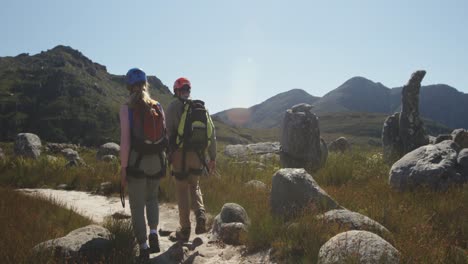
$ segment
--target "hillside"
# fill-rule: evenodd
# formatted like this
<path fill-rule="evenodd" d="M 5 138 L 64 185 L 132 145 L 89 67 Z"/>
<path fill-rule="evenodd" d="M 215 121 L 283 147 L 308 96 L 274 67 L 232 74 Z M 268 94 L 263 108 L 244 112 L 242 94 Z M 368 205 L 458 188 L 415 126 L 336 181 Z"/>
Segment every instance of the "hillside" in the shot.
<path fill-rule="evenodd" d="M 285 110 L 299 103 L 308 103 L 314 106 L 313 111 L 319 115 L 331 113 L 367 113 L 388 115 L 401 110 L 401 87 L 390 89 L 379 83 L 374 82 L 363 77 L 353 77 L 322 97 L 314 97 L 302 90 L 296 89 L 276 95 L 265 101 L 249 108 L 236 108 L 223 111 L 215 114 L 223 122 L 240 127 L 251 128 L 279 128 Z M 468 117 L 464 114 L 468 112 L 468 94 L 463 93 L 447 85 L 440 84 L 434 85 L 422 86 L 420 93 L 420 113 L 423 118 L 435 121 L 449 128 L 468 128 Z"/>
<path fill-rule="evenodd" d="M 294 105 L 301 103 L 305 103 L 312 104 L 320 98 L 315 97 L 300 89 L 292 89 L 292 90 L 276 95 L 259 104 L 253 106 L 249 108 L 235 108 L 223 111 L 215 114 L 218 119 L 227 124 L 234 126 L 246 127 L 255 129 L 262 128 L 273 128 L 277 126 L 279 120 L 281 120 L 285 110 Z"/>
<path fill-rule="evenodd" d="M 71 142 L 90 145 L 100 144 L 118 138 L 118 113 L 119 105 L 125 101 L 127 93 L 124 83 L 124 76 L 108 74 L 106 67 L 90 60 L 78 51 L 66 46 L 58 46 L 50 50 L 31 56 L 27 54 L 21 54 L 15 57 L 0 57 L 0 64 L 0 123 L 2 128 L 0 136 L 1 141 L 11 140 L 18 132 L 29 132 L 39 134 L 44 140 L 60 142 Z M 158 98 L 164 106 L 167 105 L 172 95 L 168 88 L 155 76 L 149 76 L 150 93 Z"/>

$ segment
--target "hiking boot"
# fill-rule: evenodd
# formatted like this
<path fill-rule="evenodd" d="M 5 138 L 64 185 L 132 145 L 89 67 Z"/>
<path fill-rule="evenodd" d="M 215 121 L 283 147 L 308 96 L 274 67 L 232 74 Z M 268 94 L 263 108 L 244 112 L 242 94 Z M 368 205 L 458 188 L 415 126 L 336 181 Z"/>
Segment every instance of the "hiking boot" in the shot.
<path fill-rule="evenodd" d="M 196 220 L 195 234 L 201 234 L 206 232 L 206 221 L 205 217 L 198 217 Z"/>
<path fill-rule="evenodd" d="M 201 234 L 206 232 L 206 218 L 204 210 L 197 210 L 195 214 L 196 214 L 196 223 L 195 234 Z"/>
<path fill-rule="evenodd" d="M 156 253 L 160 252 L 160 248 L 158 236 L 158 235 L 153 233 L 148 236 L 149 243 L 150 253 Z"/>
<path fill-rule="evenodd" d="M 139 256 L 137 258 L 136 263 L 140 264 L 144 264 L 149 262 L 149 258 L 150 250 L 149 248 L 145 249 L 140 249 L 139 254 Z"/>
<path fill-rule="evenodd" d="M 190 236 L 190 232 L 191 232 L 190 228 L 180 228 L 175 232 L 175 236 L 177 240 L 185 242 L 188 242 Z"/>

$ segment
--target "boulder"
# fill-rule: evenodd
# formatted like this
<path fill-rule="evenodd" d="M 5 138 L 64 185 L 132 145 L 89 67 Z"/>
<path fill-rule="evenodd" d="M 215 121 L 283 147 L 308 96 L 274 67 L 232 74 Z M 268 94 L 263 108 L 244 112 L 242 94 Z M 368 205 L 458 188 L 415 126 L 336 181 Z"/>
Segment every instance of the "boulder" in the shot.
<path fill-rule="evenodd" d="M 433 189 L 438 190 L 445 190 L 450 184 L 457 183 L 461 183 L 462 179 L 460 174 L 456 172 L 457 154 L 459 147 L 456 143 L 450 140 L 447 140 L 434 145 L 426 145 L 412 151 L 393 164 L 389 173 L 389 182 L 392 188 L 401 191 L 411 190 L 419 186 L 428 186 Z"/>
<path fill-rule="evenodd" d="M 403 87 L 401 101 L 402 111 L 391 116 L 390 116 L 385 120 L 382 131 L 382 140 L 384 159 L 387 163 L 392 163 L 400 158 L 405 154 L 421 146 L 429 144 L 429 138 L 424 129 L 423 123 L 419 113 L 419 94 L 421 86 L 421 82 L 427 72 L 424 71 L 415 71 L 412 75 L 407 84 Z"/>
<path fill-rule="evenodd" d="M 71 149 L 76 151 L 79 148 L 78 145 L 65 143 L 47 143 L 45 146 L 45 150 L 49 152 L 55 153 L 59 153 L 60 152 L 64 149 Z"/>
<path fill-rule="evenodd" d="M 400 113 L 395 113 L 394 115 L 388 116 L 384 122 L 382 132 L 382 138 L 383 154 L 384 160 L 388 162 L 392 162 L 398 159 L 402 156 L 403 152 L 401 141 L 399 134 L 399 119 Z"/>
<path fill-rule="evenodd" d="M 286 111 L 283 121 L 281 131 L 282 131 L 280 143 L 281 145 L 280 160 L 282 168 L 304 168 L 312 172 L 321 168 L 322 161 L 320 134 L 318 118 L 311 112 L 312 106 L 305 104 L 299 104 Z"/>
<path fill-rule="evenodd" d="M 246 183 L 245 182 L 245 186 L 250 187 L 255 189 L 259 189 L 266 190 L 267 188 L 266 184 L 258 180 L 251 180 Z"/>
<path fill-rule="evenodd" d="M 380 234 L 389 234 L 390 232 L 383 226 L 377 222 L 364 215 L 344 209 L 340 209 L 336 210 L 331 210 L 316 217 L 328 223 L 337 223 L 341 228 L 345 228 L 348 230 L 364 230 Z"/>
<path fill-rule="evenodd" d="M 315 181 L 312 176 L 303 169 L 296 169 L 288 168 L 278 170 L 273 176 L 272 183 L 272 187 L 270 195 L 270 202 L 272 214 L 278 217 L 282 217 L 287 220 L 301 213 L 305 209 L 310 207 L 311 205 L 317 208 L 327 210 L 338 209 L 342 207 L 328 195 Z"/>
<path fill-rule="evenodd" d="M 465 181 L 468 180 L 468 148 L 463 148 L 459 153 L 457 158 L 457 162 L 459 167 L 459 171 L 463 176 Z"/>
<path fill-rule="evenodd" d="M 213 223 L 212 232 L 215 238 L 221 240 L 225 243 L 235 245 L 240 244 L 243 236 L 245 235 L 250 224 L 250 220 L 244 208 L 237 204 L 233 203 L 226 203 L 222 208 L 220 213 L 215 218 Z"/>
<path fill-rule="evenodd" d="M 78 152 L 70 148 L 65 148 L 60 151 L 62 155 L 66 158 L 67 161 L 71 161 L 73 160 L 80 159 Z"/>
<path fill-rule="evenodd" d="M 462 148 L 468 148 L 468 130 L 462 129 L 456 129 L 451 133 L 453 140 L 454 141 Z"/>
<path fill-rule="evenodd" d="M 381 237 L 368 231 L 354 231 L 350 231 L 341 233 L 333 237 L 324 244 L 320 249 L 317 263 L 322 264 L 361 263 L 370 264 L 377 263 L 388 264 L 399 263 L 400 259 L 400 255 L 399 251 Z"/>
<path fill-rule="evenodd" d="M 421 146 L 427 145 L 429 141 L 424 129 L 422 121 L 419 114 L 419 94 L 421 86 L 421 82 L 427 72 L 421 70 L 413 73 L 409 81 L 402 89 L 402 110 L 400 114 L 399 125 L 399 133 L 404 153 L 407 153 Z"/>
<path fill-rule="evenodd" d="M 31 133 L 21 133 L 16 136 L 16 138 L 14 144 L 14 151 L 16 155 L 29 158 L 37 159 L 40 157 L 41 151 L 42 146 L 40 138 L 36 135 Z"/>
<path fill-rule="evenodd" d="M 229 157 L 241 160 L 248 160 L 250 155 L 259 155 L 259 156 L 268 154 L 273 155 L 279 152 L 280 148 L 279 142 L 262 142 L 258 143 L 245 145 L 227 145 L 225 148 L 224 154 Z"/>
<path fill-rule="evenodd" d="M 117 160 L 117 157 L 113 155 L 105 155 L 101 157 L 101 160 L 105 162 L 112 162 Z"/>
<path fill-rule="evenodd" d="M 120 147 L 118 144 L 111 142 L 107 143 L 106 143 L 100 146 L 96 155 L 96 157 L 98 160 L 102 160 L 102 157 L 106 155 L 110 155 L 119 156 L 120 152 Z"/>
<path fill-rule="evenodd" d="M 328 146 L 328 150 L 331 152 L 340 152 L 342 153 L 350 149 L 350 145 L 348 141 L 345 137 L 339 137 L 339 138 L 331 142 Z"/>
<path fill-rule="evenodd" d="M 104 227 L 96 225 L 89 225 L 75 230 L 63 237 L 46 241 L 35 246 L 33 250 L 36 252 L 51 252 L 57 257 L 60 263 L 64 262 L 71 263 L 81 263 L 85 261 L 89 263 L 97 262 L 107 258 L 111 252 L 110 232 Z"/>
<path fill-rule="evenodd" d="M 435 140 L 433 144 L 437 144 L 443 141 L 447 140 L 451 140 L 453 139 L 451 134 L 442 134 L 438 135 L 435 139 Z"/>

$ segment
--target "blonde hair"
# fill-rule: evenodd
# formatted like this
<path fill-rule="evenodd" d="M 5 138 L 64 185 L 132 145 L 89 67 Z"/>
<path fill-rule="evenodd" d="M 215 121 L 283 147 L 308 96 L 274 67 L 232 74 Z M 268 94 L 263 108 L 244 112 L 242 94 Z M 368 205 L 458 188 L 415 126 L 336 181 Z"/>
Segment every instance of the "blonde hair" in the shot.
<path fill-rule="evenodd" d="M 134 108 L 138 105 L 142 104 L 150 108 L 152 107 L 152 103 L 153 101 L 150 95 L 148 90 L 149 86 L 148 82 L 140 82 L 142 83 L 138 83 L 131 86 L 127 86 L 128 91 L 129 89 L 130 95 L 127 104 L 130 108 Z M 137 91 L 134 87 L 138 87 Z"/>

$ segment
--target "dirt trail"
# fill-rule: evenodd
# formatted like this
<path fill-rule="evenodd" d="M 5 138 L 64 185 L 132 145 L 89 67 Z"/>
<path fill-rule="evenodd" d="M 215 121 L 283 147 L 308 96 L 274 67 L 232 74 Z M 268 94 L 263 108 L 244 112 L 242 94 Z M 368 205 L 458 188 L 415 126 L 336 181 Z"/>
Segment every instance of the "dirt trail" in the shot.
<path fill-rule="evenodd" d="M 262 252 L 246 256 L 242 256 L 243 246 L 234 246 L 226 245 L 220 246 L 219 243 L 213 243 L 211 233 L 195 235 L 193 227 L 189 243 L 184 244 L 171 242 L 167 236 L 160 236 L 161 252 L 150 256 L 152 263 L 258 263 L 271 263 L 268 252 Z M 90 218 L 98 224 L 103 222 L 104 218 L 115 213 L 122 213 L 130 215 L 128 197 L 126 200 L 126 208 L 123 210 L 119 197 L 107 197 L 99 195 L 95 195 L 84 192 L 47 189 L 21 189 L 21 191 L 32 195 L 41 195 L 53 199 L 66 206 L 74 209 L 79 213 Z M 178 225 L 178 213 L 176 204 L 160 204 L 160 216 L 158 229 L 165 231 L 175 231 Z M 191 219 L 192 223 L 196 223 L 192 212 Z"/>

